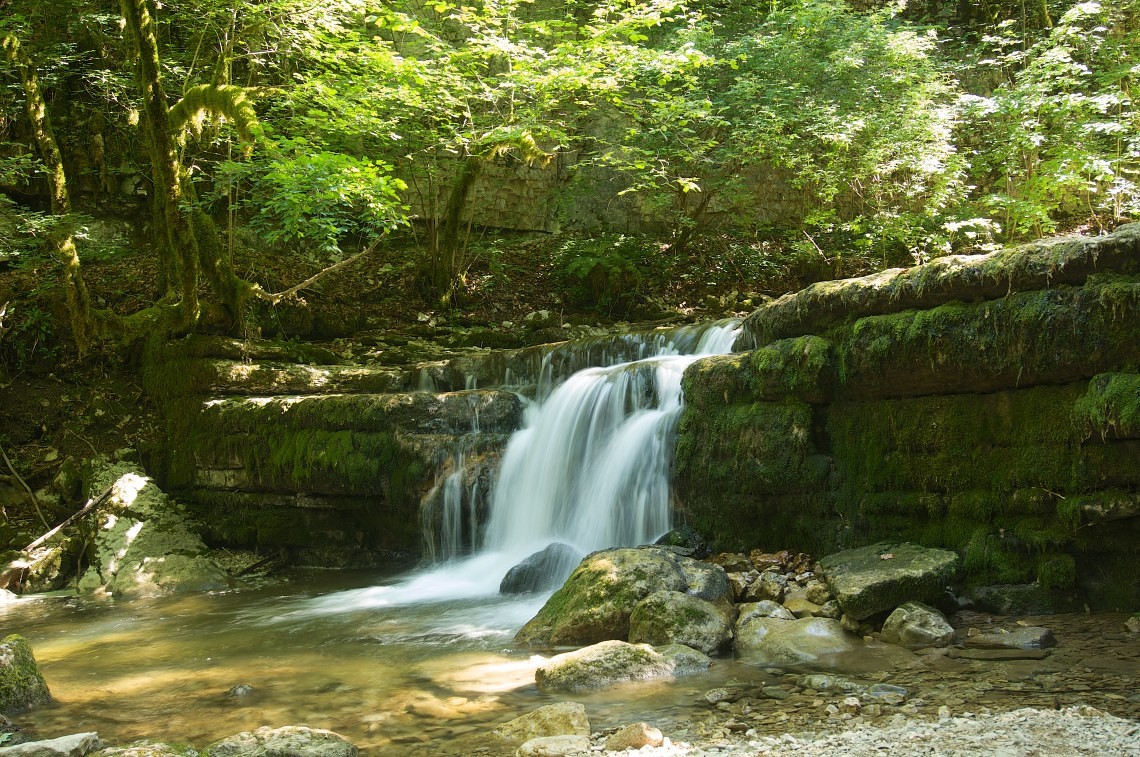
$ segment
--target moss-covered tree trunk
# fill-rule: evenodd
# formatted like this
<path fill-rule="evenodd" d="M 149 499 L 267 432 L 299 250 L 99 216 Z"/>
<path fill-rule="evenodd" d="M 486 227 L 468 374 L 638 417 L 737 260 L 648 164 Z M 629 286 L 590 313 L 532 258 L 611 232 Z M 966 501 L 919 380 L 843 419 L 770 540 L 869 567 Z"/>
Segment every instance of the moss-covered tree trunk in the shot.
<path fill-rule="evenodd" d="M 462 276 L 464 242 L 462 238 L 462 228 L 463 214 L 477 179 L 482 170 L 485 158 L 473 155 L 466 158 L 451 188 L 444 210 L 442 220 L 434 236 L 430 272 L 431 286 L 441 305 L 449 305 Z"/>

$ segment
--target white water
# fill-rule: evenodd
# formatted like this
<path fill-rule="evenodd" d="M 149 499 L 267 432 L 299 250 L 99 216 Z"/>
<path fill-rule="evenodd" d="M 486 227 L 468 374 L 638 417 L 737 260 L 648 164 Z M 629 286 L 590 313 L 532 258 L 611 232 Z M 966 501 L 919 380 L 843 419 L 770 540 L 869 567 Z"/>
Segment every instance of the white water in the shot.
<path fill-rule="evenodd" d="M 504 453 L 492 494 L 490 514 L 481 549 L 469 558 L 452 560 L 392 585 L 340 593 L 313 600 L 310 609 L 320 612 L 456 600 L 497 595 L 501 579 L 512 566 L 555 541 L 569 544 L 584 554 L 597 549 L 650 543 L 670 529 L 670 481 L 671 445 L 682 406 L 681 381 L 685 368 L 701 356 L 729 353 L 740 323 L 729 321 L 706 327 L 687 327 L 650 343 L 653 354 L 645 359 L 578 371 L 526 408 L 523 428 L 513 434 Z M 453 488 L 443 518 L 443 555 L 451 558 L 463 547 L 458 541 L 461 481 L 454 473 L 442 484 Z"/>

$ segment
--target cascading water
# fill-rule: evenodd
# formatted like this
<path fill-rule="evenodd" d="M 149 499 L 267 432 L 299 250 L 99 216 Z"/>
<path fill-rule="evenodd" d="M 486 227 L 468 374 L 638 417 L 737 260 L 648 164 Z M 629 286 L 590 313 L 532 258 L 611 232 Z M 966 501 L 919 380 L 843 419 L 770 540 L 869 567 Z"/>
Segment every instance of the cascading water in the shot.
<path fill-rule="evenodd" d="M 740 322 L 731 320 L 705 326 L 684 327 L 648 338 L 636 346 L 643 359 L 580 370 L 559 383 L 545 363 L 536 399 L 527 409 L 523 426 L 508 442 L 492 492 L 490 514 L 482 543 L 470 558 L 451 561 L 417 574 L 402 583 L 316 599 L 312 609 L 320 611 L 483 597 L 497 594 L 502 576 L 519 561 L 554 542 L 564 542 L 583 554 L 592 550 L 651 542 L 669 529 L 670 504 L 669 467 L 673 436 L 682 406 L 681 381 L 685 368 L 701 356 L 730 352 Z M 454 540 L 462 498 L 456 495 L 442 517 L 451 523 L 443 556 L 453 556 L 462 550 Z M 449 478 L 442 483 L 461 495 L 461 478 Z"/>

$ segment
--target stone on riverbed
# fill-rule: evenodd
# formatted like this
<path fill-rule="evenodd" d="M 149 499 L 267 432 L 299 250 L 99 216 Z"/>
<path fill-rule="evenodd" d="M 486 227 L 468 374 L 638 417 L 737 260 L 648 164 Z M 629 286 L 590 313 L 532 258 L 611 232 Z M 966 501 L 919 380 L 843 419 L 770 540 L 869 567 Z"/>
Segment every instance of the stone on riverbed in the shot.
<path fill-rule="evenodd" d="M 516 751 L 516 757 L 566 757 L 590 753 L 590 740 L 588 736 L 574 735 L 540 737 L 529 740 L 520 746 Z"/>
<path fill-rule="evenodd" d="M 657 646 L 671 644 L 681 644 L 697 649 L 706 654 L 711 654 L 726 646 L 732 639 L 733 633 L 730 613 L 723 608 L 700 598 L 676 591 L 662 591 L 651 594 L 636 605 L 630 617 L 630 628 L 628 640 L 632 643 L 646 643 Z"/>
<path fill-rule="evenodd" d="M 186 747 L 159 742 L 154 742 L 143 740 L 126 746 L 105 748 L 95 753 L 93 757 L 188 757 L 188 751 Z"/>
<path fill-rule="evenodd" d="M 677 644 L 656 648 L 646 644 L 631 644 L 616 640 L 608 640 L 578 650 L 554 656 L 536 670 L 535 678 L 539 689 L 546 690 L 577 691 L 601 688 L 623 682 L 680 676 L 706 670 L 712 662 L 708 657 L 697 650 Z"/>
<path fill-rule="evenodd" d="M 947 647 L 954 639 L 954 630 L 943 615 L 935 609 L 919 602 L 912 601 L 904 604 L 894 610 L 885 622 L 882 629 L 881 641 L 909 648 L 936 647 Z"/>
<path fill-rule="evenodd" d="M 862 620 L 878 613 L 890 610 L 909 601 L 919 601 L 938 596 L 958 569 L 958 555 L 952 551 L 927 548 L 909 543 L 882 543 L 874 545 L 847 550 L 827 556 L 818 563 L 824 572 L 827 584 L 845 614 L 855 620 Z"/>
<path fill-rule="evenodd" d="M 14 714 L 51 701 L 51 696 L 45 681 L 38 669 L 31 647 L 27 639 L 17 634 L 10 634 L 0 644 L 0 714 Z"/>
<path fill-rule="evenodd" d="M 97 733 L 93 732 L 87 732 L 60 737 L 53 739 L 27 742 L 3 748 L 0 752 L 5 757 L 84 757 L 101 748 L 102 744 Z"/>
<path fill-rule="evenodd" d="M 661 546 L 604 550 L 586 556 L 559 590 L 553 594 L 539 613 L 522 627 L 515 638 L 518 643 L 532 645 L 583 645 L 611 639 L 627 640 L 630 630 L 630 617 L 638 603 L 654 592 L 663 591 L 682 592 L 715 603 L 730 603 L 729 585 L 724 570 L 718 566 L 699 562 Z"/>
<path fill-rule="evenodd" d="M 752 618 L 737 638 L 736 647 L 743 661 L 752 664 L 774 664 L 810 662 L 858 650 L 862 645 L 861 641 L 844 631 L 839 622 L 832 619 L 809 617 L 795 620 L 787 620 L 772 618 Z"/>
<path fill-rule="evenodd" d="M 655 727 L 645 722 L 640 722 L 629 725 L 610 735 L 605 742 L 605 750 L 621 752 L 629 749 L 638 750 L 645 746 L 657 747 L 663 745 L 664 737 L 661 731 Z"/>
<path fill-rule="evenodd" d="M 590 736 L 590 724 L 584 705 L 574 702 L 560 702 L 543 707 L 502 724 L 493 731 L 494 735 L 508 742 L 523 743 L 539 737 L 562 736 Z"/>
<path fill-rule="evenodd" d="M 1045 649 L 1056 645 L 1056 640 L 1050 629 L 1042 627 L 1024 626 L 1008 632 L 1002 631 L 991 633 L 984 633 L 967 637 L 964 641 L 964 645 L 969 648 L 982 649 Z"/>
<path fill-rule="evenodd" d="M 250 732 L 243 732 L 214 743 L 205 752 L 210 757 L 357 757 L 358 749 L 338 734 L 331 731 L 298 725 L 275 728 L 265 726 Z"/>

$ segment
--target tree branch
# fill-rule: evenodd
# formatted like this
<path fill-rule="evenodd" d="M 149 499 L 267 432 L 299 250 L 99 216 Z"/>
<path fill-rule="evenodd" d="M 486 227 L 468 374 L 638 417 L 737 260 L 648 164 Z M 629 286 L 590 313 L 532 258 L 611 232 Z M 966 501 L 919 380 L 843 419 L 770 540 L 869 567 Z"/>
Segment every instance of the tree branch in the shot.
<path fill-rule="evenodd" d="M 320 279 L 345 268 L 375 251 L 380 240 L 376 240 L 362 251 L 331 266 L 324 268 L 309 278 L 286 290 L 276 293 L 267 292 L 258 285 L 252 287 L 253 294 L 260 299 L 267 301 L 275 305 L 283 301 L 296 297 L 297 293 L 306 288 L 311 286 Z"/>

